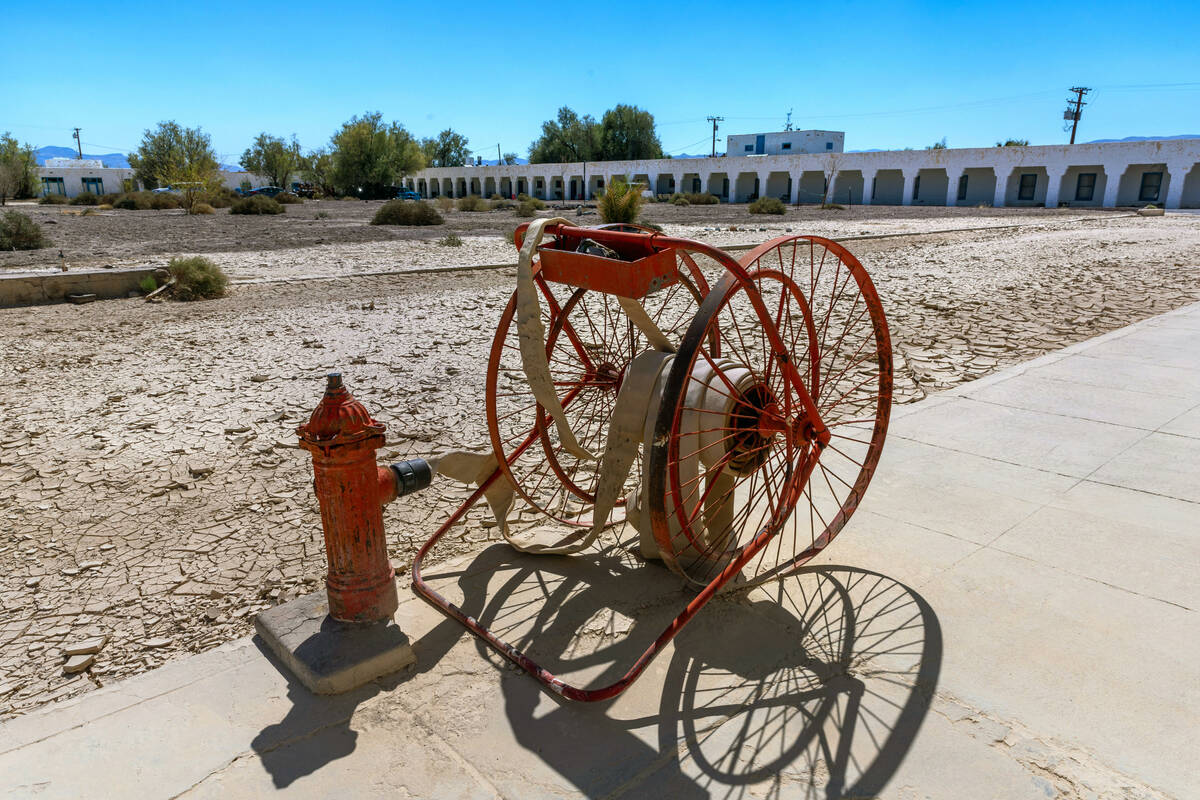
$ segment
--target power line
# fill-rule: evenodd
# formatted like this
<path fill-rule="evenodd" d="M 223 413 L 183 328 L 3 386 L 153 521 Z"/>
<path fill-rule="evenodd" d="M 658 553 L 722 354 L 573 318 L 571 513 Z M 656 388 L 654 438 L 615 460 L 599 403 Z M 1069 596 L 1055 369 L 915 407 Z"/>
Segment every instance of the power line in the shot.
<path fill-rule="evenodd" d="M 1069 98 L 1067 101 L 1067 108 L 1064 112 L 1064 120 L 1070 121 L 1070 144 L 1074 145 L 1075 141 L 1077 128 L 1081 115 L 1082 106 L 1087 104 L 1083 101 L 1083 96 L 1092 90 L 1086 87 L 1072 87 L 1069 91 L 1074 93 L 1076 96 L 1073 100 Z M 1068 127 L 1064 124 L 1064 131 Z"/>
<path fill-rule="evenodd" d="M 710 116 L 705 119 L 712 123 L 712 146 L 711 157 L 715 157 L 715 144 L 718 127 L 718 122 L 724 121 L 725 117 L 714 116 Z"/>

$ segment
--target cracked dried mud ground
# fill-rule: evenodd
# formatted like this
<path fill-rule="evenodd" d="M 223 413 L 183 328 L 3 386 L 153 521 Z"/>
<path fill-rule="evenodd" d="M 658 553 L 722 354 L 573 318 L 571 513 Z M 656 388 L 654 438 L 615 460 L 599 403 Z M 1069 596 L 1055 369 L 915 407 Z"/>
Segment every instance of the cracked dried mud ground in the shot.
<path fill-rule="evenodd" d="M 484 443 L 483 372 L 495 322 L 514 285 L 512 269 L 441 274 L 410 274 L 238 286 L 227 299 L 190 304 L 119 301 L 0 310 L 0 360 L 5 366 L 0 430 L 0 720 L 250 633 L 254 612 L 320 586 L 325 559 L 307 455 L 296 447 L 295 429 L 319 400 L 324 372 L 341 367 L 353 392 L 389 429 L 381 457 L 393 460 Z M 851 243 L 879 286 L 896 343 L 898 402 L 908 402 L 1012 364 L 1200 299 L 1200 217 L 1124 218 L 1026 212 L 1003 220 L 1029 223 L 1021 230 L 928 235 Z M 420 543 L 466 492 L 440 480 L 420 498 L 384 509 L 390 548 L 397 569 L 405 568 Z M 92 668 L 78 675 L 63 674 L 63 647 L 101 633 L 109 638 Z M 497 535 L 480 509 L 441 556 L 472 552 Z M 971 225 L 920 212 L 918 230 Z M 330 273 L 314 246 L 310 275 Z M 860 218 L 844 232 L 855 236 L 871 225 Z"/>

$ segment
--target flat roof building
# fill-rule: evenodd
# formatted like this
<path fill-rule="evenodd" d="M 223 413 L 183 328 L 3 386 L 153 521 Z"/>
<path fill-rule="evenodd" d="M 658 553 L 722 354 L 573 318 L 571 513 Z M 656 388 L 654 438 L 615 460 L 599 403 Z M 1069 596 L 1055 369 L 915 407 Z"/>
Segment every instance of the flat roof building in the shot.
<path fill-rule="evenodd" d="M 835 152 L 843 152 L 845 133 L 838 131 L 810 130 L 791 130 L 782 132 L 731 135 L 727 137 L 726 156 L 773 155 L 805 154 Z"/>
<path fill-rule="evenodd" d="M 652 194 L 707 192 L 726 202 L 746 202 L 761 196 L 775 196 L 789 203 L 837 202 L 843 204 L 1115 207 L 1154 204 L 1167 208 L 1200 207 L 1200 138 L 1089 143 L 1085 144 L 859 152 L 843 153 L 839 139 L 831 149 L 809 153 L 771 153 L 740 155 L 734 149 L 724 157 L 575 163 L 429 168 L 403 179 L 404 185 L 425 197 L 499 194 L 509 198 L 521 192 L 544 200 L 590 200 L 616 177 L 644 184 Z"/>

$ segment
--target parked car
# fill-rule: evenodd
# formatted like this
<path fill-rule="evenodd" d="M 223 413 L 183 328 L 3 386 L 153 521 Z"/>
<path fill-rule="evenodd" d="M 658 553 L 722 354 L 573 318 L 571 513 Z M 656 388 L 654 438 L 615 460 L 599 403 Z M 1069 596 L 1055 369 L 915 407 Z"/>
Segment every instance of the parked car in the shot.
<path fill-rule="evenodd" d="M 310 199 L 315 198 L 316 192 L 316 187 L 310 183 L 292 182 L 290 192 L 298 196 Z"/>
<path fill-rule="evenodd" d="M 406 188 L 399 188 L 396 190 L 395 199 L 410 200 L 418 201 L 422 199 L 420 193 Z"/>
<path fill-rule="evenodd" d="M 253 189 L 245 193 L 247 196 L 260 195 L 264 195 L 268 197 L 273 198 L 279 194 L 285 192 L 286 190 L 280 187 L 272 186 L 261 186 Z"/>

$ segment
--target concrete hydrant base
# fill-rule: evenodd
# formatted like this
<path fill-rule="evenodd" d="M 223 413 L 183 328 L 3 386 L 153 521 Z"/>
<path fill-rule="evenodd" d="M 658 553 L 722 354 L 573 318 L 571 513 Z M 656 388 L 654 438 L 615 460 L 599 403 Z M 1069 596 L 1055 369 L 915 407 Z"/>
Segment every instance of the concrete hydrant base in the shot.
<path fill-rule="evenodd" d="M 394 619 L 372 624 L 343 623 L 330 618 L 326 592 L 318 591 L 259 613 L 254 621 L 257 633 L 300 682 L 315 694 L 340 694 L 412 664 L 415 658 L 409 639 Z"/>

